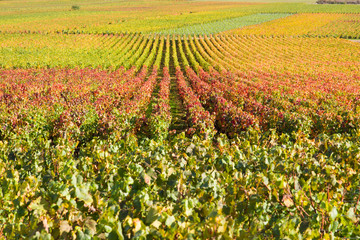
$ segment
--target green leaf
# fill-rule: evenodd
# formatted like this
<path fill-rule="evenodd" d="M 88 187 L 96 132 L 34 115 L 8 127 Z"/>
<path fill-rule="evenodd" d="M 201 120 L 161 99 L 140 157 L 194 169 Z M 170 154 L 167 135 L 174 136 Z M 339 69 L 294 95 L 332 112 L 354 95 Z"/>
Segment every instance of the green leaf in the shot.
<path fill-rule="evenodd" d="M 90 218 L 92 217 L 87 217 L 85 221 L 85 227 L 90 230 L 90 231 L 93 236 L 96 232 L 96 228 L 97 222 L 92 219 Z"/>
<path fill-rule="evenodd" d="M 82 184 L 83 180 L 82 176 L 80 175 L 73 175 L 72 178 L 72 184 L 75 186 Z"/>
<path fill-rule="evenodd" d="M 263 181 L 265 185 L 268 185 L 269 182 L 267 177 L 265 176 L 261 177 L 263 178 Z"/>
<path fill-rule="evenodd" d="M 155 221 L 158 217 L 156 209 L 153 207 L 151 207 L 146 217 L 145 222 L 148 226 L 149 225 Z"/>
<path fill-rule="evenodd" d="M 351 207 L 347 212 L 346 216 L 354 222 L 357 222 L 357 219 L 355 213 L 354 207 Z"/>
<path fill-rule="evenodd" d="M 78 230 L 77 235 L 77 239 L 82 240 L 91 240 L 91 237 L 85 233 L 80 230 Z"/>
<path fill-rule="evenodd" d="M 175 217 L 173 216 L 169 216 L 166 220 L 165 225 L 169 227 L 170 227 L 175 220 Z"/>
<path fill-rule="evenodd" d="M 338 213 L 336 207 L 333 207 L 329 214 L 330 214 L 330 219 L 333 220 L 337 217 Z"/>
<path fill-rule="evenodd" d="M 192 143 L 187 147 L 186 152 L 188 154 L 192 154 L 193 150 L 195 147 L 196 146 Z"/>
<path fill-rule="evenodd" d="M 189 200 L 185 200 L 184 202 L 185 214 L 186 216 L 190 216 L 191 215 L 193 211 L 191 205 L 190 203 L 189 205 Z"/>
<path fill-rule="evenodd" d="M 87 204 L 91 204 L 93 201 L 92 197 L 88 192 L 88 188 L 84 187 L 76 187 L 75 190 L 75 195 L 78 199 L 83 201 Z"/>
<path fill-rule="evenodd" d="M 339 222 L 337 221 L 332 222 L 329 226 L 329 232 L 336 232 L 337 228 L 338 230 Z"/>
<path fill-rule="evenodd" d="M 33 200 L 29 205 L 29 209 L 33 210 L 35 215 L 40 216 L 45 212 L 46 212 L 44 205 L 40 203 L 41 201 L 41 197 L 37 198 L 34 202 Z"/>
<path fill-rule="evenodd" d="M 121 223 L 119 222 L 117 222 L 115 226 L 109 234 L 108 237 L 109 240 L 124 240 L 124 235 L 123 237 Z"/>

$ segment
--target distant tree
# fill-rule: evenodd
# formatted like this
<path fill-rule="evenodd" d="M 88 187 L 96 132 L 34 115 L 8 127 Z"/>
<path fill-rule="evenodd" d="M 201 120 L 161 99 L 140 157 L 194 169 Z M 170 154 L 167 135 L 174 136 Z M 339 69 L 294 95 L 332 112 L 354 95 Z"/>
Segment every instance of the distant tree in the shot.
<path fill-rule="evenodd" d="M 317 0 L 316 4 L 360 4 L 360 0 Z"/>
<path fill-rule="evenodd" d="M 80 6 L 76 5 L 73 5 L 71 8 L 71 10 L 80 10 Z"/>

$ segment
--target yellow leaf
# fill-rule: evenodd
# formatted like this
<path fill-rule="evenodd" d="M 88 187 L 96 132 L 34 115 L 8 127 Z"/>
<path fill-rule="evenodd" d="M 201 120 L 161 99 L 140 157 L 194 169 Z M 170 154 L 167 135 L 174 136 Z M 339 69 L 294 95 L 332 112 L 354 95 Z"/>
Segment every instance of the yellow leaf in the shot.
<path fill-rule="evenodd" d="M 150 185 L 151 181 L 151 177 L 146 174 L 144 176 L 144 180 L 146 184 Z"/>
<path fill-rule="evenodd" d="M 140 230 L 141 228 L 141 220 L 139 218 L 135 218 L 134 220 L 133 218 L 134 232 L 134 233 Z"/>
<path fill-rule="evenodd" d="M 290 207 L 294 205 L 293 201 L 289 195 L 284 195 L 283 198 L 283 202 L 286 207 Z"/>
<path fill-rule="evenodd" d="M 60 221 L 60 234 L 64 233 L 62 232 L 66 232 L 68 233 L 72 230 L 72 226 L 69 225 L 68 221 Z"/>
<path fill-rule="evenodd" d="M 161 225 L 162 223 L 160 221 L 156 220 L 150 225 L 154 226 L 157 230 Z"/>

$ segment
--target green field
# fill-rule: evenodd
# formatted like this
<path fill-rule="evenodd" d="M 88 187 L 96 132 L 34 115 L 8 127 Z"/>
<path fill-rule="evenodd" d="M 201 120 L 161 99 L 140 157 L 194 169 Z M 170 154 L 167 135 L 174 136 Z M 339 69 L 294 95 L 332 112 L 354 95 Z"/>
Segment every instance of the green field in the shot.
<path fill-rule="evenodd" d="M 190 29 L 195 28 L 192 25 L 214 22 L 227 19 L 235 19 L 242 16 L 254 14 L 256 22 L 258 18 L 258 13 L 283 13 L 287 14 L 300 13 L 360 13 L 360 7 L 356 5 L 320 5 L 300 3 L 270 3 L 212 2 L 205 4 L 201 2 L 171 1 L 122 2 L 111 1 L 101 4 L 89 1 L 59 2 L 26 2 L 20 6 L 12 1 L 0 1 L 0 28 L 1 32 L 46 32 L 85 33 L 114 33 L 137 32 L 147 33 L 154 32 L 167 32 L 172 33 L 174 28 L 185 28 L 189 25 Z M 253 20 L 245 18 L 243 23 L 239 19 L 232 23 L 236 29 L 235 24 L 239 23 L 239 27 L 247 25 Z M 80 10 L 71 10 L 73 6 L 78 6 Z"/>
<path fill-rule="evenodd" d="M 223 20 L 200 24 L 195 24 L 183 27 L 172 29 L 168 29 L 156 32 L 157 33 L 166 35 L 170 35 L 174 34 L 181 35 L 195 34 L 197 35 L 212 34 L 234 29 L 240 28 L 246 26 L 258 24 L 276 19 L 286 17 L 290 14 L 267 14 L 259 13 L 257 14 L 251 14 L 236 18 L 231 18 Z"/>

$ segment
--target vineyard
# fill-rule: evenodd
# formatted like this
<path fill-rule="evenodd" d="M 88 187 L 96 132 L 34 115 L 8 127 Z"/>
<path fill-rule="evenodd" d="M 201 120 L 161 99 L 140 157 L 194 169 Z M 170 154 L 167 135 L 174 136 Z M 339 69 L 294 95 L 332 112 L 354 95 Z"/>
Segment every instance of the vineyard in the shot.
<path fill-rule="evenodd" d="M 304 13 L 302 14 L 297 14 L 290 16 L 292 17 L 278 19 L 274 21 L 270 21 L 260 25 L 254 25 L 239 29 L 233 29 L 228 32 L 229 34 L 250 35 L 273 36 L 297 36 L 320 37 L 336 37 L 352 39 L 360 39 L 360 21 L 359 23 L 360 15 L 358 14 L 349 14 L 327 13 Z"/>
<path fill-rule="evenodd" d="M 50 1 L 32 2 L 36 8 L 25 3 L 22 8 L 9 1 L 0 2 L 0 65 L 0 239 L 318 239 L 357 238 L 360 234 L 360 43 L 348 39 L 360 39 L 360 7 L 343 5 L 331 6 L 324 4 L 317 6 L 295 3 L 159 2 L 110 2 L 98 5 L 88 0 L 77 10 L 71 10 L 63 1 L 54 7 Z"/>

